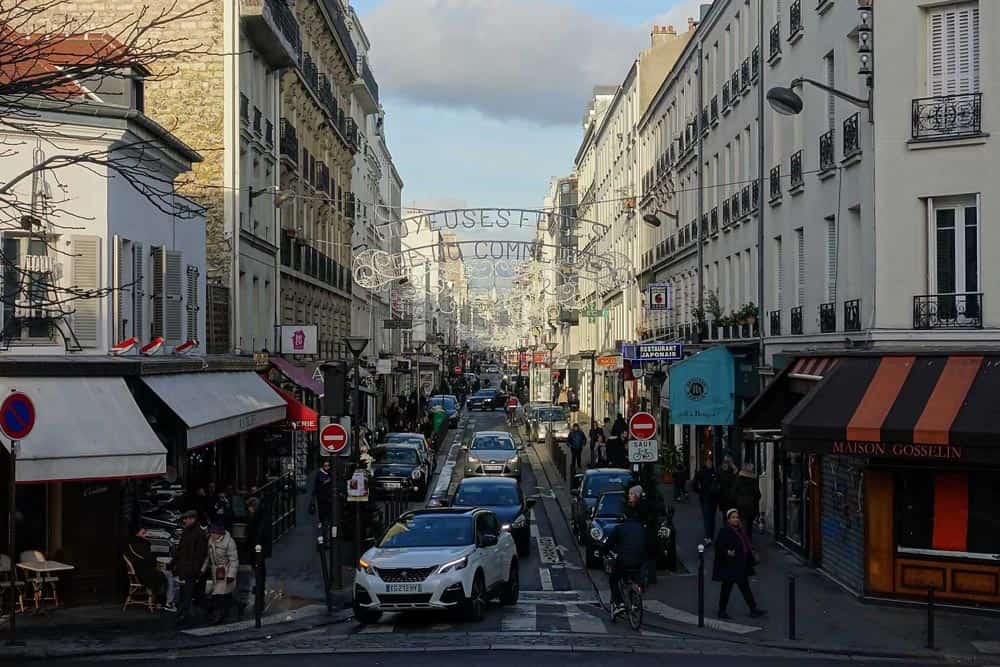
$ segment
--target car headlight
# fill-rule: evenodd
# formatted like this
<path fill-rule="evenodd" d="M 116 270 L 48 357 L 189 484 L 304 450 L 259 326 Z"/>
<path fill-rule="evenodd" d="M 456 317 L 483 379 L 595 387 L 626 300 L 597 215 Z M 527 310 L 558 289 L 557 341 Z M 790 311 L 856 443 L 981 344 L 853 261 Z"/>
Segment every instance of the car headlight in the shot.
<path fill-rule="evenodd" d="M 411 474 L 411 477 L 415 480 L 419 479 L 421 478 L 423 474 L 421 470 L 419 469 L 414 469 Z"/>
<path fill-rule="evenodd" d="M 369 575 L 374 575 L 375 573 L 374 568 L 366 561 L 362 557 L 358 561 L 358 569 L 364 572 Z"/>
<path fill-rule="evenodd" d="M 519 457 L 516 455 L 508 459 L 507 463 L 510 464 L 517 464 L 519 461 Z"/>
<path fill-rule="evenodd" d="M 475 456 L 469 455 L 467 459 L 468 463 L 478 463 L 479 459 Z"/>
<path fill-rule="evenodd" d="M 463 557 L 446 563 L 445 563 L 438 567 L 436 574 L 443 574 L 449 572 L 463 570 L 468 564 L 468 557 Z"/>
<path fill-rule="evenodd" d="M 515 529 L 523 528 L 526 523 L 526 517 L 522 514 L 517 517 L 511 525 Z"/>
<path fill-rule="evenodd" d="M 600 542 L 604 536 L 604 532 L 599 525 L 594 524 L 591 528 L 590 533 L 591 538 L 595 541 Z"/>

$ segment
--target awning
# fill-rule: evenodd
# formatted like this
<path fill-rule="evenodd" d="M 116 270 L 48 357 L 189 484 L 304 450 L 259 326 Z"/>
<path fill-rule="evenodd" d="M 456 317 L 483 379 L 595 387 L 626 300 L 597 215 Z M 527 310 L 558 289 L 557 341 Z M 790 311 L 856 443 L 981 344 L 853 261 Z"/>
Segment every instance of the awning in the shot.
<path fill-rule="evenodd" d="M 287 405 L 286 421 L 290 429 L 296 431 L 314 432 L 318 430 L 318 414 L 312 409 L 302 403 L 291 393 L 268 382 L 268 385 L 284 399 Z"/>
<path fill-rule="evenodd" d="M 279 372 L 295 384 L 319 396 L 323 396 L 325 390 L 321 372 L 317 372 L 318 368 L 318 364 L 312 364 L 308 367 L 300 367 L 283 358 L 273 357 L 268 360 Z"/>
<path fill-rule="evenodd" d="M 78 377 L 14 378 L 8 377 L 0 381 L 0 390 L 5 394 L 15 389 L 26 394 L 34 403 L 37 415 L 34 429 L 21 443 L 17 464 L 17 482 L 44 482 L 116 479 L 158 476 L 166 472 L 166 451 L 144 417 L 122 378 L 118 377 Z"/>
<path fill-rule="evenodd" d="M 142 377 L 143 381 L 187 427 L 187 448 L 192 449 L 254 428 L 286 419 L 287 405 L 285 400 L 254 372 L 203 372 Z"/>
<path fill-rule="evenodd" d="M 839 357 L 799 357 L 779 373 L 750 404 L 741 415 L 739 421 L 743 429 L 770 430 L 780 430 L 782 420 L 795 405 L 815 387 L 817 382 L 836 365 Z"/>
<path fill-rule="evenodd" d="M 853 455 L 931 460 L 970 458 L 976 448 L 975 457 L 1000 458 L 1000 421 L 996 417 L 996 398 L 1000 393 L 1000 356 L 934 355 L 922 356 L 888 355 L 840 358 L 819 384 L 789 412 L 781 424 L 785 438 L 798 448 Z"/>

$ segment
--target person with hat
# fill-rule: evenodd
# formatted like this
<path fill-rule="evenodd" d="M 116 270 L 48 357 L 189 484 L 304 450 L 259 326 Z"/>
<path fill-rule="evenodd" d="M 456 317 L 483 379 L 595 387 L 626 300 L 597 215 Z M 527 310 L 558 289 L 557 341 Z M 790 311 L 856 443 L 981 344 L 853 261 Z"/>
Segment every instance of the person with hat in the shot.
<path fill-rule="evenodd" d="M 188 618 L 197 583 L 204 569 L 208 551 L 208 538 L 198 522 L 199 512 L 192 509 L 183 513 L 181 517 L 183 528 L 181 537 L 170 566 L 180 586 L 180 593 L 177 605 L 178 614 L 177 623 L 181 624 Z"/>
<path fill-rule="evenodd" d="M 749 583 L 749 577 L 753 574 L 757 559 L 748 536 L 742 526 L 739 510 L 734 508 L 727 511 L 725 525 L 721 527 L 715 541 L 715 552 L 713 566 L 713 580 L 722 582 L 717 617 L 721 619 L 731 619 L 726 609 L 734 585 L 739 588 L 750 611 L 750 616 L 755 618 L 765 615 L 766 612 L 758 607 Z"/>
<path fill-rule="evenodd" d="M 204 569 L 208 572 L 209 578 L 206 588 L 211 597 L 209 623 L 214 625 L 220 623 L 225 617 L 232 603 L 232 595 L 236 588 L 236 580 L 239 564 L 237 546 L 220 518 L 212 523 L 209 532 L 207 556 L 204 562 Z"/>

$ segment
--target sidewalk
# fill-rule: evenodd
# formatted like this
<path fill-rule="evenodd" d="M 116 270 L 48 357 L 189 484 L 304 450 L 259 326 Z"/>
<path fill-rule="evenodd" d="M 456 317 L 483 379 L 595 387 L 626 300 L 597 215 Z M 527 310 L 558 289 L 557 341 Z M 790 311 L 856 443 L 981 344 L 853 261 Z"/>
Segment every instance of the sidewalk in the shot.
<path fill-rule="evenodd" d="M 762 559 L 751 585 L 759 606 L 769 612 L 765 618 L 751 619 L 738 589 L 733 591 L 728 610 L 733 620 L 726 624 L 715 620 L 720 584 L 711 580 L 713 549 L 708 547 L 705 553 L 705 602 L 706 624 L 714 627 L 698 628 L 696 624 L 698 601 L 698 545 L 704 536 L 699 506 L 695 496 L 685 503 L 673 504 L 673 487 L 660 484 L 660 493 L 675 510 L 678 556 L 687 572 L 676 574 L 660 570 L 657 582 L 646 593 L 647 625 L 649 629 L 677 632 L 700 638 L 716 638 L 764 646 L 857 655 L 971 659 L 991 660 L 987 653 L 1000 656 L 1000 616 L 963 613 L 936 609 L 936 651 L 926 649 L 926 608 L 922 606 L 906 607 L 863 602 L 775 543 L 772 535 L 754 534 L 754 543 Z M 560 509 L 569 517 L 570 498 L 568 484 L 563 484 L 545 445 L 533 448 L 545 473 L 551 480 Z M 787 583 L 790 576 L 796 577 L 796 640 L 788 640 Z M 606 597 L 607 585 L 603 574 L 593 569 L 589 576 Z"/>

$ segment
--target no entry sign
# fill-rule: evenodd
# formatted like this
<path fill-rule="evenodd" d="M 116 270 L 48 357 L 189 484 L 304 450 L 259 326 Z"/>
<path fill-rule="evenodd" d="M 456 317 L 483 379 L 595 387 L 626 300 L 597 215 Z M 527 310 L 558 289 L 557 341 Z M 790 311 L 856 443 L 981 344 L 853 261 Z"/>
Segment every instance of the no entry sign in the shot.
<path fill-rule="evenodd" d="M 655 436 L 657 429 L 657 423 L 653 415 L 647 412 L 637 412 L 631 418 L 629 422 L 629 431 L 632 437 L 636 440 L 647 440 L 651 439 Z"/>
<path fill-rule="evenodd" d="M 337 423 L 331 423 L 322 428 L 320 435 L 320 444 L 324 453 L 328 455 L 336 455 L 342 453 L 347 448 L 348 440 L 347 432 L 344 427 Z"/>
<path fill-rule="evenodd" d="M 36 415 L 34 405 L 28 396 L 18 391 L 7 396 L 0 406 L 0 428 L 10 440 L 19 440 L 25 438 L 33 429 Z"/>

